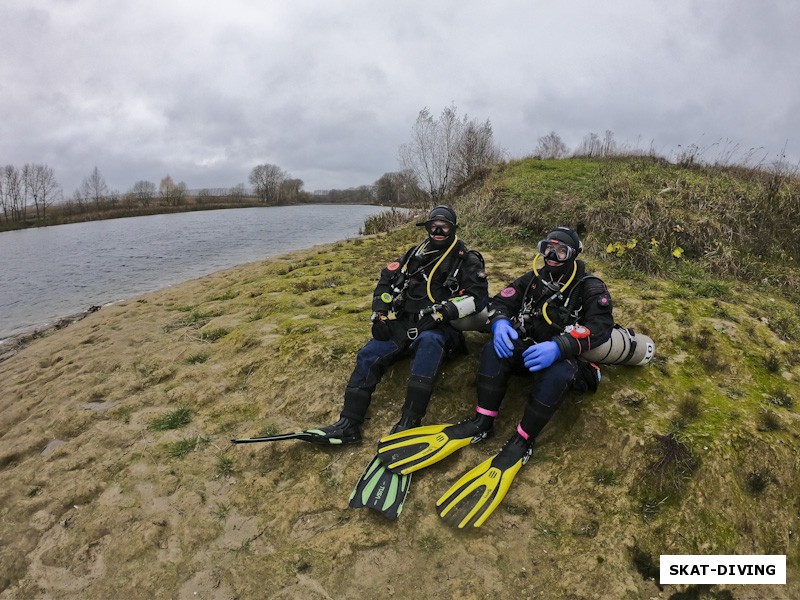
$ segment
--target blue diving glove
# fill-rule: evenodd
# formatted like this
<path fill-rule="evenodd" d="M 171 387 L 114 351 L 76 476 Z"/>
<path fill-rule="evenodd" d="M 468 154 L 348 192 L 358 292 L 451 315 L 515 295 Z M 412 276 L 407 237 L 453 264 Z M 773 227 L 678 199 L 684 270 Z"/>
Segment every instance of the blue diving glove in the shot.
<path fill-rule="evenodd" d="M 522 356 L 525 367 L 531 372 L 535 372 L 544 369 L 548 367 L 561 357 L 561 352 L 556 342 L 551 340 L 535 344 L 524 351 Z"/>
<path fill-rule="evenodd" d="M 493 342 L 495 351 L 498 357 L 503 358 L 510 358 L 513 354 L 514 349 L 513 340 L 517 340 L 519 336 L 518 332 L 514 329 L 510 321 L 506 319 L 499 319 L 492 324 Z"/>

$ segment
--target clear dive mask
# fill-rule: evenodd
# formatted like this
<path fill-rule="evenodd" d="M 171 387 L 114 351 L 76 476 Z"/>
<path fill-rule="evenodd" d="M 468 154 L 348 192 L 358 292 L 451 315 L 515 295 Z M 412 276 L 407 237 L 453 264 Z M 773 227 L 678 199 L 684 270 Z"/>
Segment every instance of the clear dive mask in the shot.
<path fill-rule="evenodd" d="M 545 259 L 561 263 L 567 262 L 576 256 L 576 251 L 570 246 L 558 240 L 551 239 L 549 240 L 541 240 L 537 246 L 537 250 Z"/>

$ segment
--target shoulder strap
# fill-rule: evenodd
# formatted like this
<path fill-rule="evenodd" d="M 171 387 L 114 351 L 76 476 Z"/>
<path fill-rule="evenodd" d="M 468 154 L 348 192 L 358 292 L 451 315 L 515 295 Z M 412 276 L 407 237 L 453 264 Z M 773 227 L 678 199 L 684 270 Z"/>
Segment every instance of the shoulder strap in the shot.
<path fill-rule="evenodd" d="M 483 263 L 482 256 L 476 251 L 468 250 L 465 244 L 460 240 L 456 247 L 456 257 L 453 263 L 453 265 L 445 280 L 444 285 L 446 287 L 454 294 L 458 291 L 459 284 L 458 279 L 458 274 L 465 259 L 467 253 L 470 252 L 477 254 Z"/>
<path fill-rule="evenodd" d="M 582 277 L 574 284 L 568 296 L 565 306 L 570 314 L 576 309 L 577 305 L 582 299 L 584 286 L 587 281 L 593 279 L 600 281 L 602 281 L 600 278 L 590 273 L 584 273 Z M 579 266 L 585 268 L 584 264 Z"/>
<path fill-rule="evenodd" d="M 476 256 L 481 264 L 482 267 L 485 267 L 485 261 L 481 253 L 476 250 L 471 249 L 466 251 L 467 252 Z"/>

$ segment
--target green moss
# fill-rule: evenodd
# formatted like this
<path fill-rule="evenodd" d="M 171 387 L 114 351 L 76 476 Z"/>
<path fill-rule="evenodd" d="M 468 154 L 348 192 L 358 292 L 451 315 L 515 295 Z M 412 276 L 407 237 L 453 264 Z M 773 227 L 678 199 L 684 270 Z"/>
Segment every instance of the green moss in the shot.
<path fill-rule="evenodd" d="M 692 526 L 697 529 L 693 532 L 693 537 L 711 549 L 706 551 L 716 554 L 734 554 L 741 535 L 735 523 L 722 511 L 704 508 L 696 512 L 692 521 Z M 700 548 L 696 548 L 699 553 Z"/>
<path fill-rule="evenodd" d="M 419 545 L 422 551 L 428 554 L 434 554 L 440 551 L 444 547 L 443 543 L 435 534 L 431 533 L 423 536 L 419 541 Z"/>
<path fill-rule="evenodd" d="M 210 301 L 226 301 L 231 300 L 240 295 L 240 291 L 236 290 L 232 288 L 227 288 L 221 295 L 217 296 L 211 298 Z"/>
<path fill-rule="evenodd" d="M 238 351 L 243 351 L 257 348 L 261 342 L 260 337 L 242 328 L 238 328 L 232 332 L 224 334 L 219 333 L 220 337 L 225 337 L 225 343 L 231 346 Z M 224 329 L 220 329 L 219 332 L 225 331 Z M 213 341 L 210 337 L 208 341 Z"/>

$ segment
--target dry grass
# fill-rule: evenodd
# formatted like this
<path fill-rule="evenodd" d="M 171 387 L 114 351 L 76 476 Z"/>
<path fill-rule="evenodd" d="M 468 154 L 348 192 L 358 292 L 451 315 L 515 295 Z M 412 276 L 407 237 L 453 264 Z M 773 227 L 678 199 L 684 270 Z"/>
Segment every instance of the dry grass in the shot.
<path fill-rule="evenodd" d="M 481 189 L 472 192 L 465 202 L 470 221 L 491 223 L 521 239 L 537 240 L 555 223 L 570 225 L 585 235 L 585 244 L 600 254 L 611 244 L 621 244 L 626 251 L 616 253 L 621 262 L 647 274 L 673 273 L 682 261 L 693 260 L 706 272 L 725 279 L 733 277 L 754 282 L 768 281 L 794 293 L 800 291 L 800 279 L 795 275 L 800 259 L 800 242 L 795 215 L 800 213 L 800 180 L 794 172 L 692 164 L 681 166 L 657 158 L 636 156 L 604 159 L 576 159 L 557 161 L 524 160 L 503 165 Z"/>

